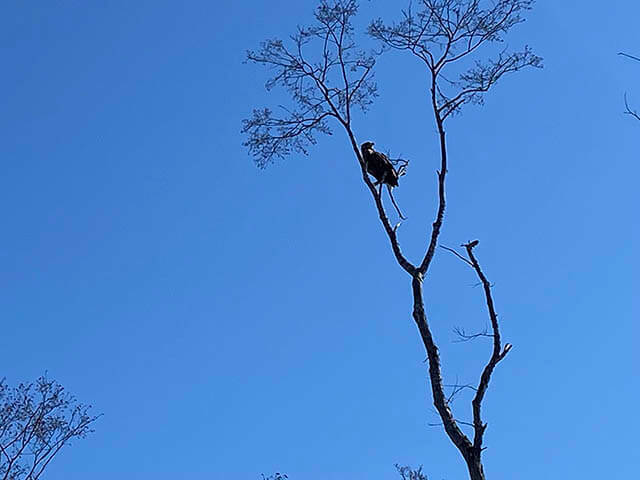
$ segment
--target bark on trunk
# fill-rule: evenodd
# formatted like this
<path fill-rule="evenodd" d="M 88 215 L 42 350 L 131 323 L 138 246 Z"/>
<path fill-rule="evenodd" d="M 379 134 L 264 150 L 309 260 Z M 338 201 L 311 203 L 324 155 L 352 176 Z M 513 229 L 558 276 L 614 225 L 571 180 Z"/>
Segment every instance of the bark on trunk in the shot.
<path fill-rule="evenodd" d="M 485 477 L 481 460 L 480 453 L 473 453 L 467 457 L 465 457 L 465 461 L 467 465 L 469 472 L 471 480 L 486 480 Z"/>

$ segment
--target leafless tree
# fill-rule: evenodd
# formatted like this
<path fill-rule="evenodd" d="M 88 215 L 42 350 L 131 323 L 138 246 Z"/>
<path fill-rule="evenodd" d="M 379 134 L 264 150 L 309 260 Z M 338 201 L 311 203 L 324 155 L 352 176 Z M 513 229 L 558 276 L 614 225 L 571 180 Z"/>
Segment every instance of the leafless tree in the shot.
<path fill-rule="evenodd" d="M 462 253 L 453 252 L 474 271 L 483 288 L 491 329 L 487 334 L 492 340 L 492 350 L 476 386 L 453 385 L 454 393 L 468 387 L 475 392 L 471 404 L 472 422 L 462 422 L 455 417 L 451 408 L 452 395 L 446 396 L 439 352 L 429 323 L 423 293 L 423 282 L 436 252 L 446 206 L 447 145 L 445 137 L 445 122 L 469 103 L 482 103 L 484 94 L 505 75 L 527 67 L 541 67 L 541 59 L 527 47 L 519 51 L 495 48 L 511 28 L 523 21 L 522 15 L 532 7 L 532 0 L 422 0 L 402 11 L 400 21 L 389 24 L 380 19 L 370 23 L 367 33 L 383 45 L 383 50 L 398 50 L 412 54 L 424 65 L 428 72 L 430 105 L 438 133 L 440 156 L 440 165 L 437 174 L 437 208 L 423 256 L 419 262 L 410 262 L 402 252 L 397 232 L 398 224 L 393 226 L 387 214 L 381 197 L 368 175 L 358 145 L 352 114 L 356 108 L 366 111 L 377 94 L 373 71 L 379 52 L 366 52 L 358 48 L 354 40 L 353 18 L 358 11 L 355 0 L 322 0 L 315 13 L 315 25 L 299 29 L 288 41 L 274 40 L 265 41 L 259 50 L 247 52 L 248 61 L 265 65 L 275 72 L 267 84 L 267 90 L 280 85 L 290 92 L 294 108 L 282 108 L 282 115 L 276 115 L 270 109 L 255 110 L 252 117 L 243 122 L 243 131 L 248 137 L 245 143 L 259 167 L 264 167 L 274 159 L 295 152 L 307 153 L 308 145 L 315 144 L 318 133 L 331 134 L 331 120 L 344 130 L 351 149 L 360 166 L 363 180 L 370 192 L 397 263 L 410 276 L 413 299 L 413 317 L 426 350 L 433 401 L 447 435 L 462 455 L 472 480 L 485 479 L 482 462 L 483 440 L 487 425 L 482 416 L 482 405 L 494 369 L 512 348 L 509 343 L 503 345 L 490 284 L 474 252 L 478 240 L 463 244 Z M 496 49 L 494 58 L 484 61 L 477 60 L 476 53 Z M 459 426 L 467 424 L 473 429 L 473 436 L 467 436 Z M 419 475 L 423 473 L 406 469 L 399 473 Z"/>
<path fill-rule="evenodd" d="M 80 404 L 57 383 L 42 376 L 34 383 L 21 384 L 14 388 L 9 387 L 4 380 L 0 382 L 0 479 L 5 480 L 38 480 L 46 468 L 57 453 L 74 438 L 83 438 L 92 431 L 91 425 L 97 417 L 89 414 L 89 406 Z"/>
<path fill-rule="evenodd" d="M 625 109 L 624 113 L 628 115 L 631 115 L 635 119 L 640 121 L 640 114 L 629 105 L 627 97 L 627 96 L 626 92 L 624 96 Z M 621 52 L 618 54 L 636 61 L 640 62 L 640 58 Z"/>

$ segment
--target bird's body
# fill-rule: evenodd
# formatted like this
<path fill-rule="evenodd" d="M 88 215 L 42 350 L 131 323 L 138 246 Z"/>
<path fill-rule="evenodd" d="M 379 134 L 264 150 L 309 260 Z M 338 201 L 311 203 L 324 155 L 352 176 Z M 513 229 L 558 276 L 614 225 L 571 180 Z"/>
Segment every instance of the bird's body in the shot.
<path fill-rule="evenodd" d="M 398 174 L 393 165 L 386 155 L 376 151 L 373 148 L 373 142 L 366 142 L 361 145 L 361 151 L 364 163 L 365 163 L 367 172 L 373 176 L 377 181 L 377 183 L 383 183 L 388 185 L 391 187 L 398 187 Z"/>
<path fill-rule="evenodd" d="M 372 175 L 376 180 L 375 185 L 379 185 L 378 191 L 374 191 L 374 195 L 381 199 L 383 184 L 386 184 L 389 195 L 392 202 L 401 219 L 404 220 L 405 218 L 397 205 L 393 196 L 392 189 L 398 186 L 398 178 L 405 174 L 407 161 L 405 161 L 403 166 L 397 171 L 387 156 L 373 149 L 374 142 L 366 142 L 361 145 L 362 160 L 368 174 Z"/>

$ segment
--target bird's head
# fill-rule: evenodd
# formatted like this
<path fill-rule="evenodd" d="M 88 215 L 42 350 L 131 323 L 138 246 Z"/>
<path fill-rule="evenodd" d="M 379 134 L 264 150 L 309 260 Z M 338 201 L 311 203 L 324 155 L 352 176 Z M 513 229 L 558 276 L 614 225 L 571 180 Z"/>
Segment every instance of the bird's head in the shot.
<path fill-rule="evenodd" d="M 362 151 L 367 150 L 373 149 L 374 142 L 366 141 L 368 142 L 364 142 L 361 146 Z"/>

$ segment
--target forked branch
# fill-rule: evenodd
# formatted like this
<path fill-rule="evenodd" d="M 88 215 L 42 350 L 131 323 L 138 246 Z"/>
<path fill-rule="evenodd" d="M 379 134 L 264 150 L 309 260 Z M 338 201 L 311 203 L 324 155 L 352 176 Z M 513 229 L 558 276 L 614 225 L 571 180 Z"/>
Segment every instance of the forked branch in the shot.
<path fill-rule="evenodd" d="M 411 5 L 402 12 L 402 18 L 397 22 L 388 24 L 379 19 L 370 24 L 369 33 L 390 48 L 409 51 L 423 62 L 431 73 L 435 107 L 442 121 L 457 111 L 466 103 L 482 103 L 484 94 L 503 76 L 526 67 L 541 67 L 542 59 L 535 55 L 527 45 L 521 51 L 511 51 L 504 49 L 493 59 L 486 61 L 475 60 L 475 64 L 462 73 L 454 72 L 458 80 L 450 80 L 444 75 L 451 65 L 460 63 L 473 55 L 484 46 L 502 42 L 502 37 L 514 26 L 524 21 L 523 13 L 531 8 L 533 0 L 501 0 L 493 2 L 484 2 L 477 0 L 423 0 L 416 2 L 421 8 L 414 12 Z"/>
<path fill-rule="evenodd" d="M 252 118 L 244 120 L 242 130 L 248 137 L 245 143 L 259 167 L 264 167 L 279 157 L 284 157 L 293 152 L 307 154 L 309 147 L 317 142 L 316 135 L 333 133 L 329 121 L 334 120 L 344 129 L 360 166 L 363 180 L 370 192 L 397 262 L 407 272 L 413 276 L 417 268 L 402 255 L 396 229 L 392 226 L 379 193 L 369 177 L 357 142 L 352 123 L 352 113 L 355 107 L 366 111 L 377 95 L 377 87 L 373 79 L 373 69 L 376 58 L 376 53 L 367 53 L 357 48 L 353 38 L 352 18 L 357 14 L 357 3 L 353 0 L 337 0 L 332 2 L 323 0 L 315 12 L 316 23 L 310 27 L 300 28 L 290 39 L 291 46 L 278 39 L 264 41 L 259 50 L 247 52 L 247 61 L 267 66 L 276 72 L 266 83 L 267 90 L 279 85 L 288 91 L 293 101 L 293 106 L 287 109 L 283 108 L 285 115 L 279 118 L 270 109 L 254 110 Z M 392 203 L 397 207 L 392 196 Z"/>

